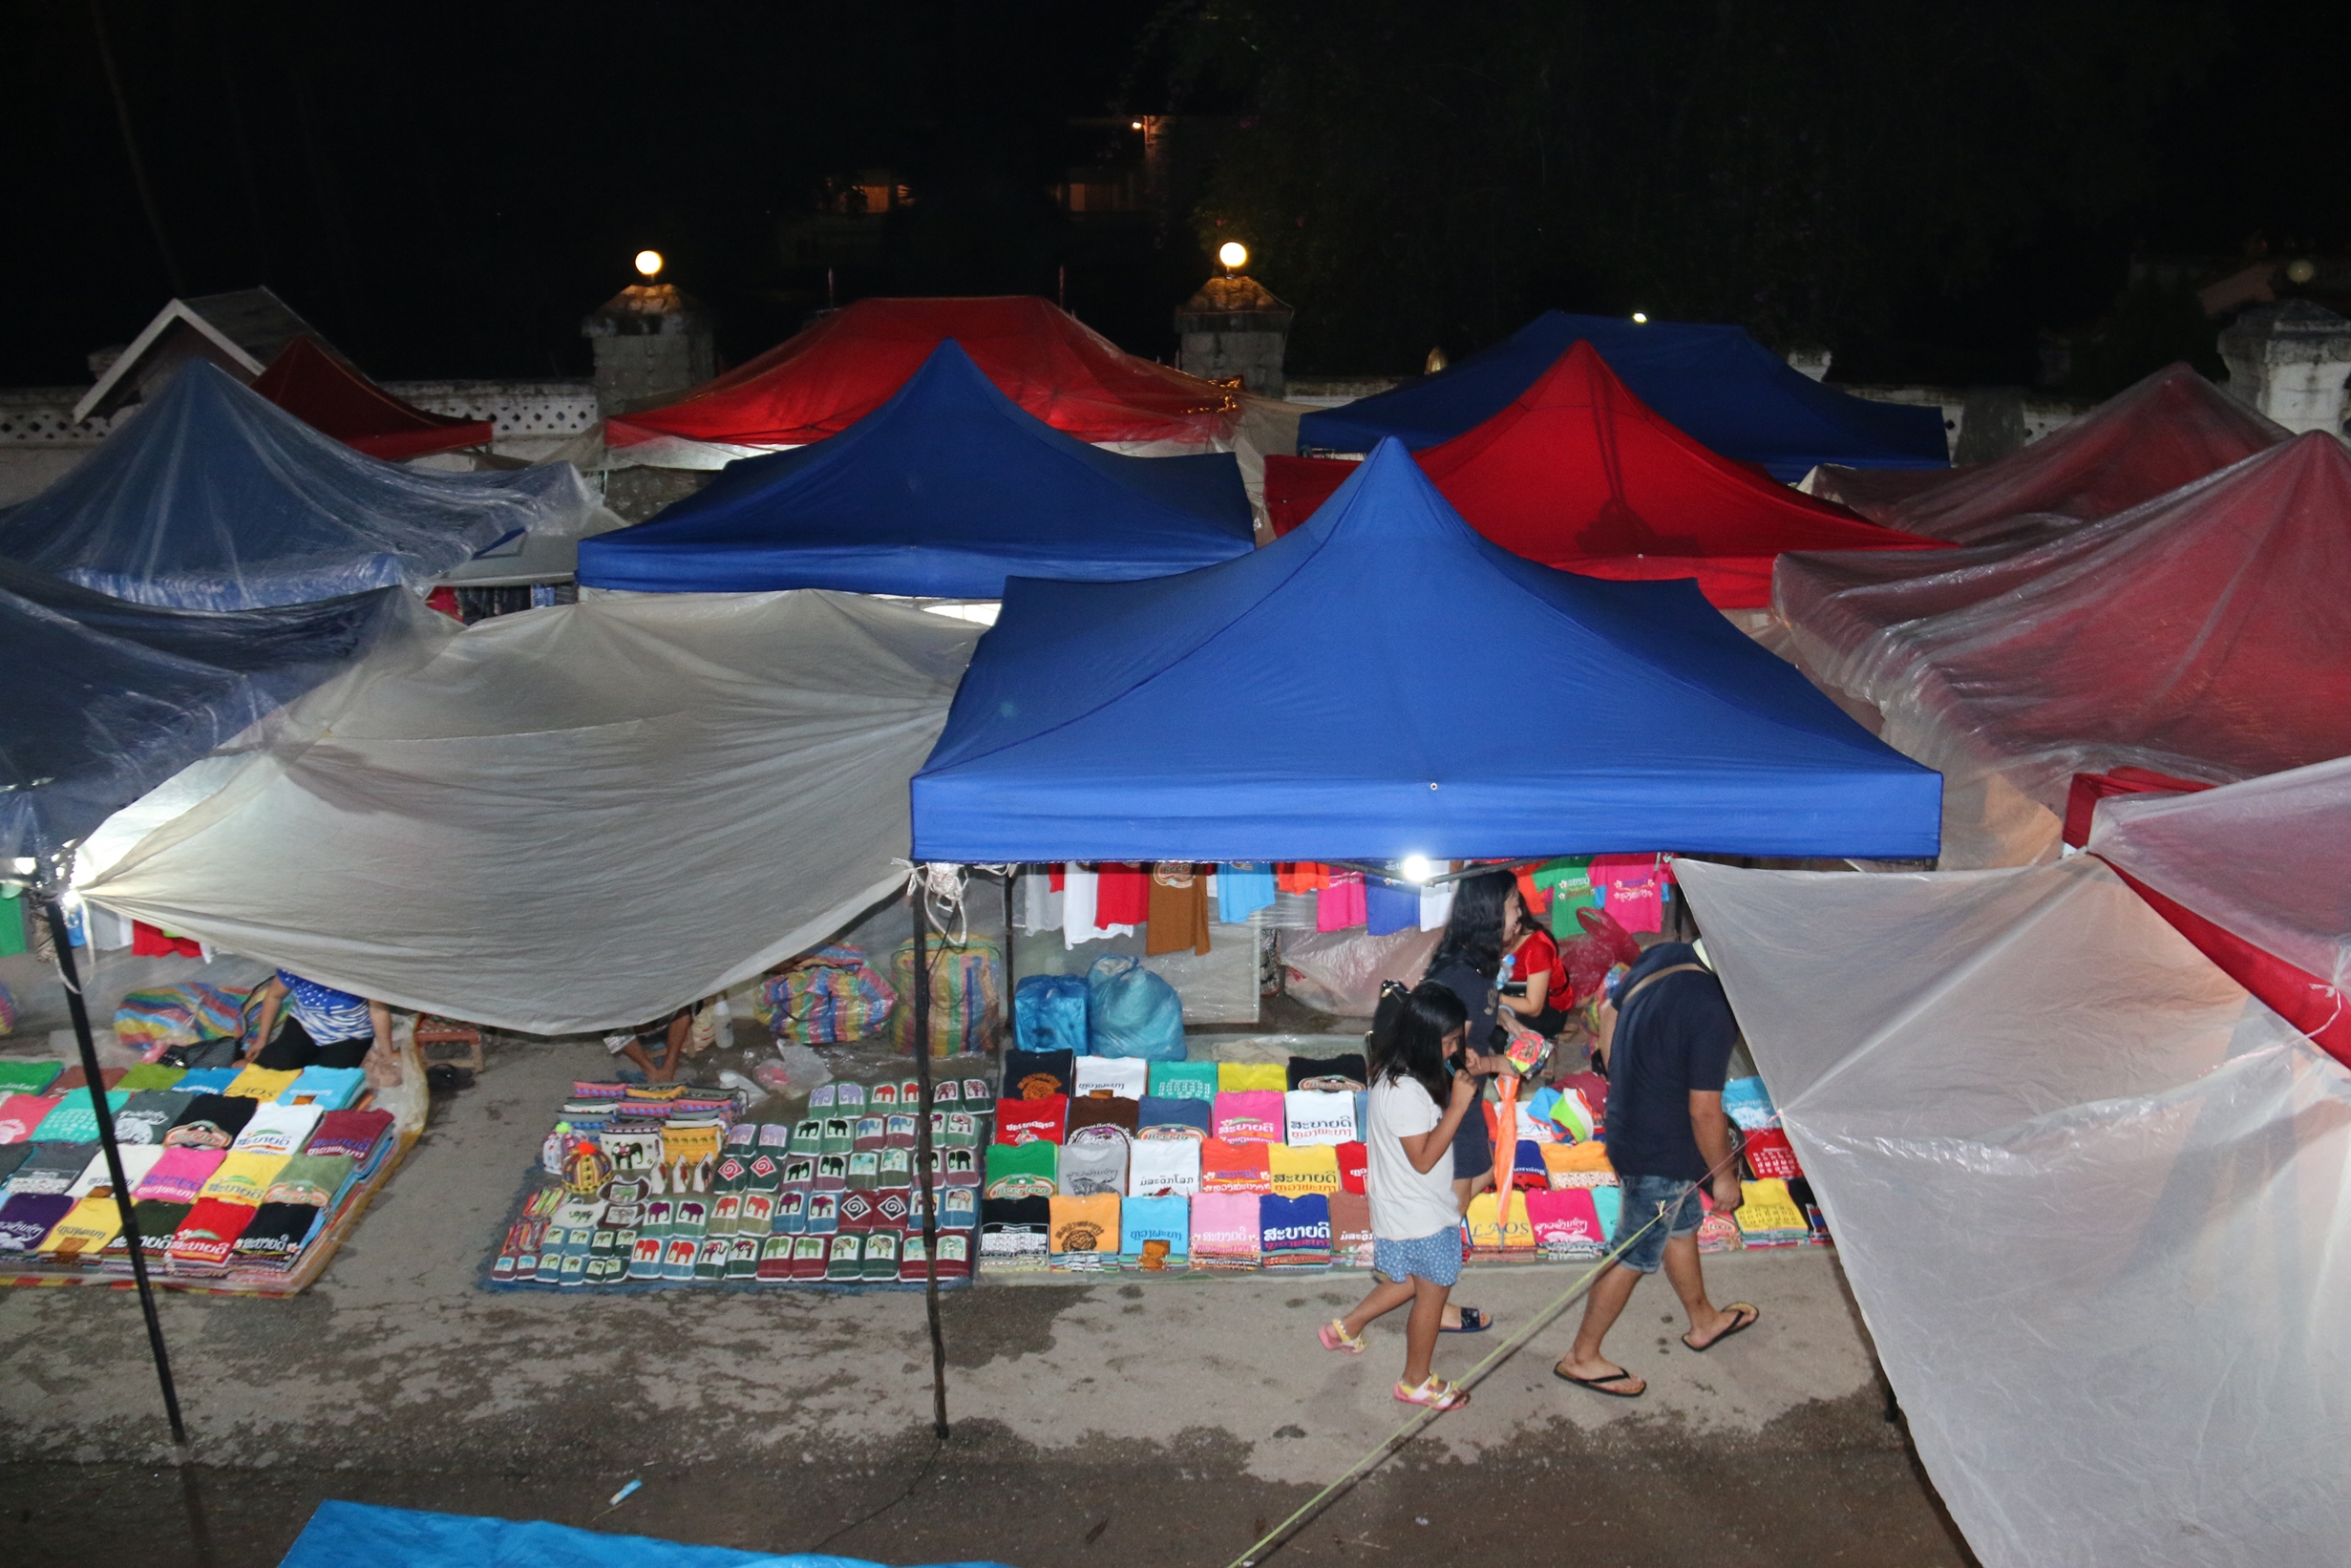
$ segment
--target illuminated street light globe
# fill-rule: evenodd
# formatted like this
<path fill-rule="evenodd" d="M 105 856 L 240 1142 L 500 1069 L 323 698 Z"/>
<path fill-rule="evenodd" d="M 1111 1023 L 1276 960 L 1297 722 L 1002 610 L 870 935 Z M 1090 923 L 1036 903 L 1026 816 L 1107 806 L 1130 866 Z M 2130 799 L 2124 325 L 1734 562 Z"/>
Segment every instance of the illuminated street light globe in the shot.
<path fill-rule="evenodd" d="M 1236 241 L 1228 241 L 1218 248 L 1218 259 L 1228 269 L 1239 268 L 1247 262 L 1249 253 L 1245 245 Z"/>
<path fill-rule="evenodd" d="M 633 260 L 636 271 L 648 280 L 654 278 L 663 268 L 665 260 L 661 253 L 652 249 L 639 251 Z"/>

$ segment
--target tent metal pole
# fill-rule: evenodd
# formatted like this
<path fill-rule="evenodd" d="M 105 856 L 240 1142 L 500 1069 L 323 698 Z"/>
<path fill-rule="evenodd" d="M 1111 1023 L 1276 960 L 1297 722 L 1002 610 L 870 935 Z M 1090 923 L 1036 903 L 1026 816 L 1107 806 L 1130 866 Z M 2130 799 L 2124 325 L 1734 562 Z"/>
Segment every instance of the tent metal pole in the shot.
<path fill-rule="evenodd" d="M 935 1436 L 943 1443 L 949 1435 L 944 1388 L 944 1354 L 939 1294 L 938 1207 L 940 1193 L 931 1126 L 935 1099 L 930 1053 L 930 992 L 926 867 L 919 867 L 911 884 L 914 1006 L 912 1046 L 920 1088 L 920 1111 L 917 1120 L 917 1189 L 922 1199 L 922 1235 L 925 1245 L 925 1307 L 933 1359 Z"/>
<path fill-rule="evenodd" d="M 116 1138 L 60 895 L 53 889 L 41 896 L 67 999 L 88 1091 L 93 1102 L 101 1147 L 116 1198 L 173 1441 L 184 1451 L 187 1436 L 144 1256 L 144 1247 Z"/>
<path fill-rule="evenodd" d="M 1015 882 L 1024 868 L 1018 863 L 1006 867 L 1004 885 L 1005 962 L 1004 998 L 1005 1032 L 1017 1040 L 1016 998 L 1017 977 L 1015 947 L 1017 939 L 1015 922 Z"/>

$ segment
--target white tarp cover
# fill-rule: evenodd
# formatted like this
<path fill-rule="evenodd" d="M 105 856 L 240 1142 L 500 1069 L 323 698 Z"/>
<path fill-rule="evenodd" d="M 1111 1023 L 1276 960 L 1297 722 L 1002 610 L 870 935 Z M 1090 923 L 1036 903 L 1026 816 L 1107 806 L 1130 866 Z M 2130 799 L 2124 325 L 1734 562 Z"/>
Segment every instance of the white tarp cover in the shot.
<path fill-rule="evenodd" d="M 2344 758 L 2190 795 L 2118 796 L 2100 802 L 2087 847 L 2144 883 L 2249 943 L 2341 990 L 2351 989 L 2351 758 Z"/>
<path fill-rule="evenodd" d="M 81 888 L 100 904 L 368 996 L 516 1029 L 550 1034 L 625 1026 L 729 986 L 825 938 L 901 882 L 909 840 L 907 782 L 934 743 L 981 626 L 853 595 L 807 591 L 756 595 L 617 595 L 490 620 L 450 636 L 430 662 L 387 669 L 331 712 L 297 710 L 216 795 L 155 831 Z"/>
<path fill-rule="evenodd" d="M 1942 866 L 1957 870 L 2053 858 L 2071 774 L 2132 765 L 2200 782 L 2227 783 L 2351 753 L 2351 456 L 2338 438 L 2313 432 L 2110 518 L 2067 531 L 1938 552 L 1783 554 L 1774 572 L 1774 602 L 1800 667 L 1820 683 L 1877 707 L 1886 742 L 1945 774 Z"/>
<path fill-rule="evenodd" d="M 1838 1242 L 1838 1254 L 1933 1482 L 1985 1568 L 2340 1565 L 2351 1553 L 2351 1290 L 2341 1242 L 2351 1204 L 2351 1076 L 2228 979 L 2094 857 L 2051 865 L 1964 874 L 1841 874 L 1746 871 L 1683 860 L 1677 866 L 1747 1041 Z"/>

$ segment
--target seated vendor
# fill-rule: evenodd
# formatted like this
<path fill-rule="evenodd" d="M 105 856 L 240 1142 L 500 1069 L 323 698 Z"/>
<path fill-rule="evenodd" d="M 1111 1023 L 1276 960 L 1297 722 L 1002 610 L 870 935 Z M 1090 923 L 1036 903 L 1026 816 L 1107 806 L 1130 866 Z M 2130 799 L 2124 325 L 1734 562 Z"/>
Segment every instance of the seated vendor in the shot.
<path fill-rule="evenodd" d="M 1506 905 L 1506 914 L 1511 922 L 1503 938 L 1504 967 L 1499 1004 L 1516 1015 L 1517 1020 L 1539 1035 L 1554 1036 L 1565 1027 L 1572 992 L 1556 941 L 1518 899 Z"/>
<path fill-rule="evenodd" d="M 650 1082 L 665 1083 L 671 1081 L 692 1027 L 693 1009 L 682 1006 L 672 1013 L 625 1030 L 605 1035 L 604 1044 L 614 1056 L 625 1059 L 643 1070 Z M 657 1066 L 648 1051 L 660 1050 L 663 1056 Z"/>
<path fill-rule="evenodd" d="M 392 1026 L 388 1005 L 307 980 L 281 969 L 265 984 L 255 1028 L 240 1059 L 272 1070 L 299 1070 L 314 1066 L 341 1069 L 361 1066 L 371 1050 L 380 1048 L 388 1060 L 392 1052 Z"/>

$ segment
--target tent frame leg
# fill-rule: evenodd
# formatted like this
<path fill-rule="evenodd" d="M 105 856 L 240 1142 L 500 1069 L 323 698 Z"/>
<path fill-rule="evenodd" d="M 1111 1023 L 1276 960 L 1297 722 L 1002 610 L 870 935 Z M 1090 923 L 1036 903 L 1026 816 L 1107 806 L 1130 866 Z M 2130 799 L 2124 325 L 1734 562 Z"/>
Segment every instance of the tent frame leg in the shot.
<path fill-rule="evenodd" d="M 925 1308 L 932 1352 L 934 1391 L 933 1409 L 935 1437 L 943 1443 L 949 1437 L 944 1381 L 944 1353 L 938 1282 L 938 1206 L 940 1192 L 930 1123 L 935 1101 L 930 1050 L 930 985 L 928 943 L 927 867 L 918 867 L 909 891 L 913 930 L 913 1016 L 912 1048 L 920 1089 L 916 1160 L 918 1191 L 922 1199 L 922 1234 L 925 1244 Z"/>
<path fill-rule="evenodd" d="M 185 1454 L 187 1436 L 144 1254 L 145 1249 L 116 1135 L 60 892 L 49 889 L 41 896 L 90 1096 L 128 1251 L 173 1442 Z"/>
<path fill-rule="evenodd" d="M 1025 868 L 1019 863 L 1006 867 L 1003 888 L 1005 935 L 1004 943 L 1005 979 L 1003 983 L 1005 1045 L 1017 1040 L 1016 991 L 1017 987 L 1016 944 L 1018 932 L 1015 923 L 1015 883 Z"/>

